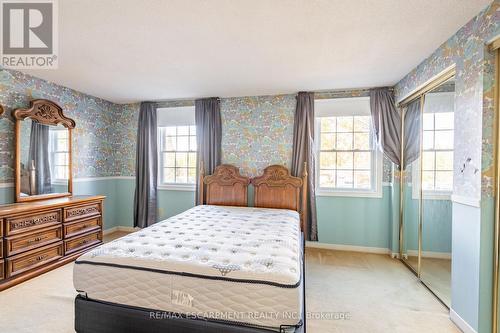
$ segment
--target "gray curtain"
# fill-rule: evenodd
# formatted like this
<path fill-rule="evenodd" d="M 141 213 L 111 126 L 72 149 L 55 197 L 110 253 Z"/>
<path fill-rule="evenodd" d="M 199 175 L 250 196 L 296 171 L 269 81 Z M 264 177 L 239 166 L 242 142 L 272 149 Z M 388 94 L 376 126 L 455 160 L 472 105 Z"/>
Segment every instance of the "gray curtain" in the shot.
<path fill-rule="evenodd" d="M 370 103 L 372 119 L 378 147 L 381 149 L 385 156 L 386 156 L 395 164 L 399 167 L 400 165 L 401 143 L 401 115 L 395 104 L 392 92 L 387 88 L 378 88 L 370 90 Z"/>
<path fill-rule="evenodd" d="M 304 162 L 307 162 L 308 181 L 307 206 L 307 220 L 305 224 L 305 235 L 308 240 L 317 241 L 317 221 L 315 191 L 315 171 L 314 148 L 314 122 L 315 118 L 314 109 L 314 93 L 310 92 L 299 92 L 296 99 L 297 101 L 294 122 L 293 146 L 291 172 L 293 176 L 301 177 L 303 172 Z"/>
<path fill-rule="evenodd" d="M 136 186 L 134 200 L 134 226 L 144 228 L 149 226 L 157 222 L 157 174 L 158 166 L 157 143 L 157 119 L 156 104 L 149 102 L 141 102 L 140 109 L 137 137 L 136 164 Z"/>
<path fill-rule="evenodd" d="M 197 169 L 196 190 L 196 196 L 195 200 L 197 205 L 202 204 L 199 201 L 199 184 L 198 173 L 200 169 L 200 163 L 203 162 L 205 175 L 212 174 L 217 166 L 221 163 L 221 148 L 222 130 L 220 108 L 220 99 L 215 97 L 213 98 L 199 99 L 195 101 L 195 115 L 197 142 L 197 161 L 198 165 Z"/>
<path fill-rule="evenodd" d="M 52 193 L 49 148 L 49 126 L 41 124 L 36 121 L 32 120 L 28 158 L 28 169 L 34 167 L 35 173 L 35 193 L 31 194 L 43 194 Z"/>
<path fill-rule="evenodd" d="M 403 167 L 404 169 L 419 157 L 420 151 L 420 131 L 421 121 L 420 98 L 408 104 L 404 116 L 404 156 Z"/>

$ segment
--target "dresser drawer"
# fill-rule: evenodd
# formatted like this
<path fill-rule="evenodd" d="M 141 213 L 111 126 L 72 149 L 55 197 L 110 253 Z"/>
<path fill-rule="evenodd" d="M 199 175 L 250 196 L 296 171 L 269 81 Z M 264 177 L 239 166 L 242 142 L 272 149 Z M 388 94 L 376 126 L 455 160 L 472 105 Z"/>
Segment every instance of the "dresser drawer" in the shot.
<path fill-rule="evenodd" d="M 40 248 L 8 258 L 6 261 L 7 277 L 12 277 L 32 269 L 57 260 L 63 256 L 63 244 L 60 240 L 60 242 Z"/>
<path fill-rule="evenodd" d="M 101 215 L 102 211 L 100 202 L 93 203 L 79 206 L 75 206 L 64 208 L 64 222 L 69 222 L 77 220 Z"/>
<path fill-rule="evenodd" d="M 3 241 L 4 240 L 0 239 L 0 258 L 1 260 L 4 256 L 3 249 L 4 248 L 3 245 Z"/>
<path fill-rule="evenodd" d="M 101 217 L 98 217 L 89 219 L 86 220 L 73 222 L 64 224 L 64 238 L 68 238 L 90 232 L 90 231 L 99 230 L 101 227 Z"/>
<path fill-rule="evenodd" d="M 54 242 L 62 240 L 62 226 L 60 225 L 38 230 L 35 232 L 27 234 L 23 234 L 14 236 L 6 237 L 6 256 L 10 256 L 50 244 Z"/>
<path fill-rule="evenodd" d="M 5 277 L 5 264 L 4 260 L 0 260 L 0 280 L 4 279 Z"/>
<path fill-rule="evenodd" d="M 60 224 L 62 220 L 61 217 L 61 210 L 51 210 L 53 211 L 40 212 L 32 214 L 19 216 L 10 218 L 6 218 L 6 236 L 12 235 L 39 229 Z"/>
<path fill-rule="evenodd" d="M 64 241 L 65 255 L 72 254 L 70 253 L 76 252 L 91 246 L 101 243 L 102 239 L 101 234 L 101 230 L 93 232 Z"/>

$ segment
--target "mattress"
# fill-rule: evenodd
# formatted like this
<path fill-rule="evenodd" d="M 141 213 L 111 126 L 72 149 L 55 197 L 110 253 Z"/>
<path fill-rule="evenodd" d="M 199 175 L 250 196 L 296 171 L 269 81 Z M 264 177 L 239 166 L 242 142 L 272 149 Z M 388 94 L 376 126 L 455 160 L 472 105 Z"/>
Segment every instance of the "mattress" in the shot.
<path fill-rule="evenodd" d="M 74 266 L 74 285 L 76 290 L 90 299 L 178 314 L 186 316 L 278 330 L 282 327 L 300 325 L 302 312 L 302 246 L 299 215 L 296 211 L 287 210 L 203 205 L 197 206 L 178 215 L 141 230 L 100 246 L 78 258 Z"/>

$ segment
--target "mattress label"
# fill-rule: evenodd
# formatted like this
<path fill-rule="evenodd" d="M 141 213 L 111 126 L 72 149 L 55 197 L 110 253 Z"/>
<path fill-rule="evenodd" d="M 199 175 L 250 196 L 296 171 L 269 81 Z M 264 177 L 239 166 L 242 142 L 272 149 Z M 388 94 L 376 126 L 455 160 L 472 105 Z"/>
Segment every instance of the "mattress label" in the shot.
<path fill-rule="evenodd" d="M 193 307 L 193 299 L 194 299 L 189 293 L 179 290 L 172 290 L 171 298 L 171 302 L 174 304 L 187 307 Z"/>

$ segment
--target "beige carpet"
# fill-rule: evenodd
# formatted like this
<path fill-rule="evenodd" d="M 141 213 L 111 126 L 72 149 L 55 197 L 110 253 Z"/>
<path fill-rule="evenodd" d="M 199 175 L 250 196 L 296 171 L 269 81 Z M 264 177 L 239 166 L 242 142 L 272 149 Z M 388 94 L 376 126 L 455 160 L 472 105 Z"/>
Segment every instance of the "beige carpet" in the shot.
<path fill-rule="evenodd" d="M 451 260 L 449 259 L 426 258 L 422 258 L 422 265 L 421 278 L 426 284 L 446 305 L 451 306 Z"/>
<path fill-rule="evenodd" d="M 316 319 L 308 320 L 308 332 L 368 332 L 372 333 L 403 332 L 421 332 L 432 333 L 460 332 L 449 320 L 447 310 L 417 280 L 400 262 L 383 255 L 308 249 L 306 281 L 307 289 L 307 309 Z M 34 332 L 61 333 L 73 332 L 73 300 L 76 294 L 72 286 L 72 272 L 73 264 L 69 264 L 0 293 L 0 333 Z M 344 315 L 348 319 L 319 319 L 320 313 L 332 317 Z M 115 233 L 112 238 L 122 236 Z"/>
<path fill-rule="evenodd" d="M 451 259 L 442 259 L 422 257 L 421 279 L 441 300 L 444 303 L 448 306 L 451 306 Z M 418 265 L 418 257 L 412 256 L 408 256 L 407 262 L 416 272 Z"/>

